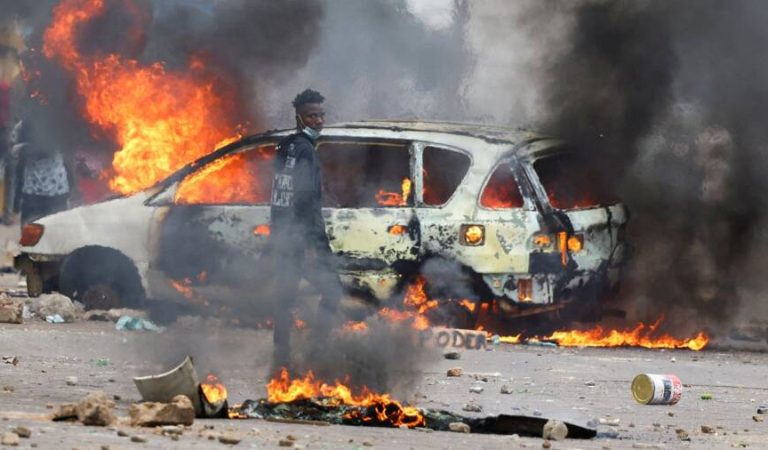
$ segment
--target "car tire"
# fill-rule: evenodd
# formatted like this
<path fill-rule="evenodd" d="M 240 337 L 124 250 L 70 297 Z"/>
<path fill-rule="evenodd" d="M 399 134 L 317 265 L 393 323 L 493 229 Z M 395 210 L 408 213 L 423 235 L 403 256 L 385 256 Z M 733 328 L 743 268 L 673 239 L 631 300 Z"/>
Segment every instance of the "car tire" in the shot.
<path fill-rule="evenodd" d="M 94 309 L 108 309 L 125 307 L 134 308 L 141 308 L 144 303 L 144 292 L 138 272 L 135 266 L 127 256 L 113 249 L 95 246 L 80 249 L 72 253 L 63 261 L 60 269 L 59 282 L 60 292 L 74 300 L 81 302 L 87 310 Z"/>

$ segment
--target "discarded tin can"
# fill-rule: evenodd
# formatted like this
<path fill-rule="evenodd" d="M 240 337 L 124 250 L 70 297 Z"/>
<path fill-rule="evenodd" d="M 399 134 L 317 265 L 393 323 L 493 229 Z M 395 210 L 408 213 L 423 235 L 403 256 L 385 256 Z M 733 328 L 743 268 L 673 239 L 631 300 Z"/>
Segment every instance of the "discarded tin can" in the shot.
<path fill-rule="evenodd" d="M 650 405 L 660 404 L 663 405 L 674 405 L 680 400 L 682 393 L 682 384 L 680 380 L 676 375 L 668 374 L 639 374 L 633 380 L 631 388 L 634 399 L 641 404 Z"/>

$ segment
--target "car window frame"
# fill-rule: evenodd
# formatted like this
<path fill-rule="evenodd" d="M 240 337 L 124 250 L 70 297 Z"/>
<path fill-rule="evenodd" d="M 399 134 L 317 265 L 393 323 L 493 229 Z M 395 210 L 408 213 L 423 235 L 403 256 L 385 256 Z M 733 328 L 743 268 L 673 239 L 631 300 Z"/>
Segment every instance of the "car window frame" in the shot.
<path fill-rule="evenodd" d="M 409 155 L 409 176 L 412 182 L 412 189 L 416 189 L 416 183 L 414 179 L 415 167 L 415 158 L 414 141 L 411 139 L 378 137 L 345 136 L 333 135 L 321 135 L 317 142 L 316 150 L 319 155 L 321 145 L 325 143 L 346 143 L 375 144 L 397 146 L 405 146 Z M 387 206 L 383 205 L 362 207 L 363 206 L 348 207 L 327 206 L 323 205 L 323 209 L 344 210 L 367 209 L 365 210 L 380 209 L 388 210 L 399 208 L 415 208 L 417 204 L 416 201 L 416 191 L 412 193 L 413 205 L 393 206 Z"/>
<path fill-rule="evenodd" d="M 511 211 L 516 210 L 535 211 L 536 207 L 535 203 L 528 192 L 525 186 L 528 181 L 523 178 L 528 174 L 524 174 L 524 163 L 518 157 L 513 154 L 506 154 L 499 157 L 485 176 L 482 184 L 476 198 L 476 203 L 479 208 L 484 211 L 495 212 Z M 514 179 L 523 202 L 522 206 L 511 208 L 491 208 L 485 207 L 482 203 L 482 197 L 492 177 L 502 164 L 509 164 Z"/>
<path fill-rule="evenodd" d="M 552 211 L 561 211 L 566 213 L 577 211 L 586 211 L 596 209 L 601 209 L 621 203 L 619 198 L 615 202 L 602 204 L 602 203 L 587 207 L 569 208 L 565 209 L 557 208 L 550 203 L 548 194 L 544 185 L 534 167 L 534 165 L 537 161 L 548 158 L 553 158 L 562 156 L 575 155 L 573 151 L 564 146 L 556 146 L 543 151 L 532 154 L 528 156 L 522 165 L 528 178 L 532 181 L 531 184 L 540 201 Z"/>
<path fill-rule="evenodd" d="M 415 157 L 413 174 L 418 175 L 413 180 L 415 192 L 414 197 L 414 205 L 419 208 L 442 209 L 446 207 L 451 203 L 467 180 L 474 166 L 475 162 L 474 154 L 472 152 L 460 147 L 439 143 L 421 140 L 413 141 Z M 424 164 L 423 160 L 424 156 L 424 150 L 428 147 L 436 147 L 445 150 L 457 152 L 463 154 L 468 157 L 470 162 L 468 167 L 461 180 L 447 201 L 439 205 L 431 205 L 424 203 L 423 194 L 423 188 L 424 184 L 423 173 Z"/>
<path fill-rule="evenodd" d="M 272 135 L 268 136 L 258 136 L 241 140 L 218 149 L 188 164 L 175 172 L 160 183 L 161 189 L 145 201 L 145 206 L 162 207 L 217 207 L 235 206 L 258 207 L 270 207 L 269 201 L 263 204 L 243 203 L 214 203 L 180 204 L 175 202 L 175 197 L 181 183 L 189 176 L 203 169 L 207 166 L 224 157 L 244 152 L 251 148 L 256 148 L 271 145 L 275 146 L 286 136 L 280 135 Z"/>

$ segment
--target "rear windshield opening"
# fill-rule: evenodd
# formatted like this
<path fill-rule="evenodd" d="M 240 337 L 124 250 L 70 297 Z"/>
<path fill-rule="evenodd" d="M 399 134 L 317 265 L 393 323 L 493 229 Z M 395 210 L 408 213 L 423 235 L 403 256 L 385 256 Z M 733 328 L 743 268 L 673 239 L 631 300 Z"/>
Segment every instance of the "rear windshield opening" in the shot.
<path fill-rule="evenodd" d="M 511 165 L 506 161 L 498 166 L 489 180 L 481 196 L 481 206 L 491 209 L 500 209 L 519 208 L 523 206 L 524 202 L 513 174 Z"/>
<path fill-rule="evenodd" d="M 545 190 L 552 207 L 565 210 L 572 209 L 582 209 L 616 203 L 619 200 L 606 189 L 598 173 L 587 165 L 584 161 L 571 154 L 566 154 L 542 158 L 536 161 L 533 166 Z"/>
<path fill-rule="evenodd" d="M 323 173 L 323 200 L 324 206 L 339 208 L 360 208 L 401 207 L 413 205 L 413 187 L 410 175 L 410 153 L 408 144 L 344 142 L 321 142 L 318 147 L 318 153 Z"/>

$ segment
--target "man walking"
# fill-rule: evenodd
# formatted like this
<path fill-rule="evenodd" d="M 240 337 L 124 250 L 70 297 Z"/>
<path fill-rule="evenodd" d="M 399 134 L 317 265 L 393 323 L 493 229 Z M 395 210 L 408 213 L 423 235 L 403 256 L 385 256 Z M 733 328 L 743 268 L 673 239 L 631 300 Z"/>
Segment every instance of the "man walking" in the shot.
<path fill-rule="evenodd" d="M 295 306 L 299 283 L 305 272 L 303 265 L 306 253 L 315 254 L 313 283 L 322 296 L 315 322 L 310 325 L 314 332 L 327 333 L 342 293 L 341 286 L 335 269 L 321 209 L 322 205 L 321 172 L 319 161 L 315 151 L 316 142 L 323 128 L 325 113 L 323 106 L 324 97 L 316 91 L 308 89 L 296 96 L 294 103 L 297 131 L 278 143 L 275 161 L 271 203 L 271 241 L 275 264 L 275 278 L 278 300 L 274 321 L 274 370 L 290 365 L 290 335 L 293 324 L 292 308 Z"/>

